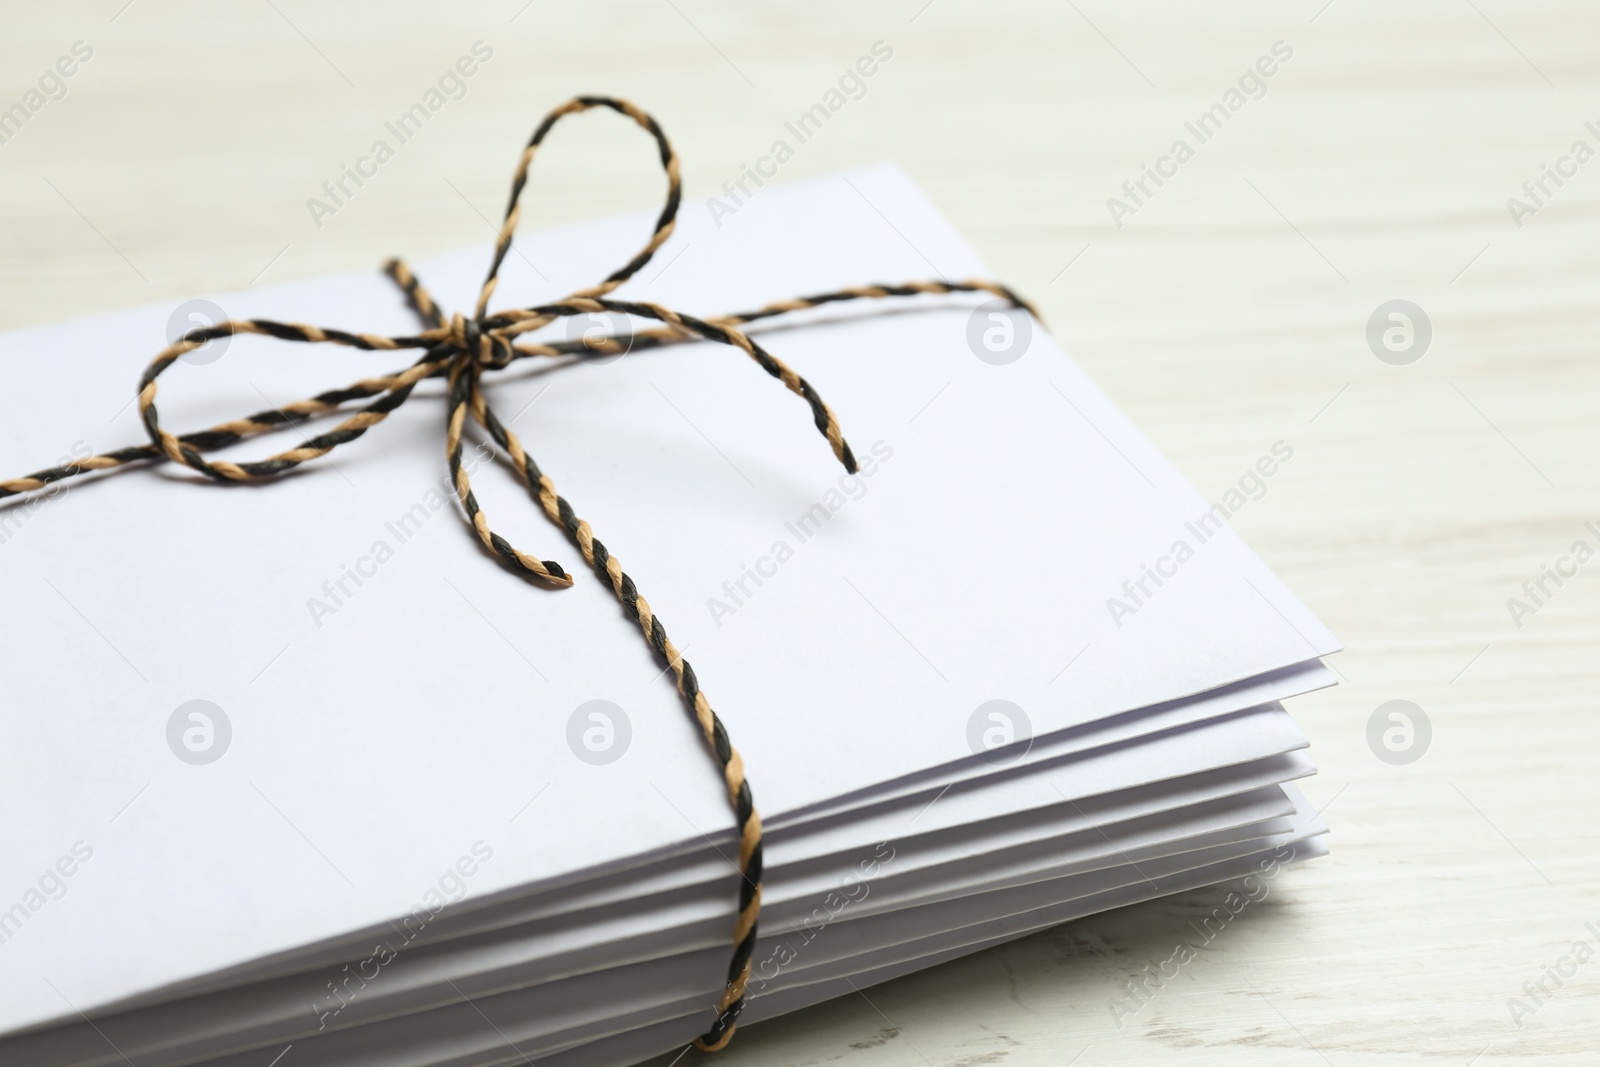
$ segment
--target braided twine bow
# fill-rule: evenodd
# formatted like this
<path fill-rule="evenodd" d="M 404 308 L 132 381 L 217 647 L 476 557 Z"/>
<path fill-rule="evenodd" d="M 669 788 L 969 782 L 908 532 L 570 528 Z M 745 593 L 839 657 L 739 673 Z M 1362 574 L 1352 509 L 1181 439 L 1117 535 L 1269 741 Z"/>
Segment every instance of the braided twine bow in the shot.
<path fill-rule="evenodd" d="M 65 479 L 143 461 L 174 461 L 219 482 L 243 482 L 276 477 L 361 437 L 409 399 L 418 382 L 440 376 L 448 379 L 446 447 L 450 474 L 462 507 L 482 543 L 510 569 L 553 587 L 569 587 L 574 580 L 559 564 L 523 553 L 491 529 L 461 463 L 463 429 L 468 413 L 500 448 L 547 516 L 567 533 L 589 565 L 639 624 L 654 653 L 674 673 L 679 691 L 718 762 L 739 827 L 740 890 L 733 952 L 714 1024 L 694 1044 L 707 1052 L 722 1048 L 730 1041 L 745 1000 L 761 900 L 762 830 L 742 761 L 695 676 L 632 579 L 536 464 L 516 435 L 495 416 L 481 388 L 481 374 L 522 358 L 613 354 L 701 338 L 736 347 L 808 404 L 815 425 L 847 472 L 856 473 L 857 463 L 833 413 L 811 384 L 740 329 L 745 324 L 812 307 L 851 300 L 960 292 L 988 292 L 1030 312 L 1029 305 L 1005 286 L 986 281 L 921 281 L 892 286 L 870 285 L 783 301 L 749 312 L 703 320 L 648 302 L 610 299 L 610 294 L 644 267 L 673 232 L 681 194 L 678 158 L 655 120 L 627 100 L 587 95 L 573 99 L 550 112 L 533 133 L 515 169 L 508 206 L 473 316 L 452 315 L 448 320 L 406 265 L 396 258 L 384 266 L 428 328 L 414 335 L 390 337 L 257 319 L 227 321 L 189 331 L 155 357 L 140 378 L 137 404 L 151 443 L 72 461 L 0 484 L 0 499 L 28 493 Z M 632 259 L 601 282 L 553 303 L 489 314 L 488 305 L 519 220 L 519 202 L 535 153 L 558 120 L 597 107 L 608 108 L 633 120 L 654 138 L 668 181 L 667 199 L 649 241 Z M 423 356 L 405 369 L 199 431 L 175 436 L 161 426 L 156 408 L 157 378 L 182 356 L 210 341 L 238 334 L 259 334 L 293 342 L 332 343 L 367 350 L 423 349 Z M 238 463 L 203 458 L 202 454 L 371 399 L 332 429 L 266 459 Z M 605 312 L 642 317 L 665 325 L 636 334 L 627 343 L 612 336 L 543 344 L 517 338 L 561 318 Z"/>

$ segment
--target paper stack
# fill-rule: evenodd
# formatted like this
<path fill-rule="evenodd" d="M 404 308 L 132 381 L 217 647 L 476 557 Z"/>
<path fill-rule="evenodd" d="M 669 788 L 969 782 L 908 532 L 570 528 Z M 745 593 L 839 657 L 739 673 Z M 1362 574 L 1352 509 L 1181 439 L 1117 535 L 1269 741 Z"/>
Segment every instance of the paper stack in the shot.
<path fill-rule="evenodd" d="M 444 474 L 441 383 L 433 382 L 368 438 L 274 485 L 218 488 L 170 466 L 119 473 L 0 510 L 0 643 L 8 649 L 6 765 L 0 788 L 10 831 L 0 866 L 0 1062 L 81 1067 L 626 1064 L 683 1046 L 710 1025 L 730 950 L 736 895 L 731 812 L 697 730 L 633 624 L 511 479 L 479 455 L 474 487 L 511 541 L 578 574 L 572 590 L 538 589 L 505 573 L 463 526 Z M 726 345 L 676 344 L 585 364 L 519 363 L 489 380 L 497 409 L 649 596 L 741 750 L 767 831 L 764 907 L 743 1026 L 1093 912 L 1319 855 L 1324 828 L 1289 782 L 1315 772 L 1281 700 L 1327 685 L 1335 640 L 1226 525 L 1237 504 L 1199 495 L 1062 352 L 1041 324 L 978 299 L 943 296 L 815 310 L 761 328 L 762 342 L 809 378 L 837 413 L 864 469 L 842 476 L 797 402 Z M 758 191 L 730 212 L 689 203 L 674 239 L 623 293 L 707 317 L 852 285 L 991 275 L 902 173 L 879 167 Z M 131 386 L 175 314 L 165 306 L 0 336 L 7 408 L 0 466 L 7 475 L 142 439 Z M 405 364 L 401 358 L 239 338 L 163 378 L 163 422 L 186 431 Z M 523 237 L 508 261 L 495 302 L 523 307 L 605 277 L 650 228 L 644 214 Z M 398 292 L 374 272 L 215 296 L 223 312 L 394 334 L 417 329 Z M 470 311 L 487 254 L 480 248 L 415 265 L 446 309 Z M 1292 445 L 1265 441 L 1236 498 L 1292 464 Z"/>

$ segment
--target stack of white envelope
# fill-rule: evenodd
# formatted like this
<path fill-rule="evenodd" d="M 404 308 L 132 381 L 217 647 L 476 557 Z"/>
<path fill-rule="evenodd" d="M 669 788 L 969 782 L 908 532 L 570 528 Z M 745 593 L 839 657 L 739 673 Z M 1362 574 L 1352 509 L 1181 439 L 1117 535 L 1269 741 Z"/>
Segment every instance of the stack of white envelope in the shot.
<path fill-rule="evenodd" d="M 78 1067 L 627 1064 L 682 1046 L 709 1027 L 730 953 L 737 885 L 733 820 L 717 771 L 667 674 L 604 586 L 505 471 L 469 448 L 476 492 L 499 533 L 578 575 L 567 591 L 530 586 L 481 551 L 444 482 L 442 385 L 435 380 L 366 438 L 273 485 L 219 488 L 169 465 L 84 479 L 53 495 L 0 505 L 0 644 L 6 650 L 5 847 L 0 856 L 0 1062 Z M 1197 493 L 1062 352 L 1040 323 L 967 295 L 853 303 L 774 320 L 757 330 L 764 344 L 808 378 L 836 412 L 864 470 L 844 476 L 798 400 L 727 345 L 674 344 L 588 364 L 527 360 L 488 378 L 491 401 L 660 613 L 742 754 L 766 829 L 764 901 L 743 1026 L 1088 914 L 1321 854 L 1324 828 L 1289 782 L 1315 772 L 1281 700 L 1327 685 L 1335 640 L 1231 531 L 1226 518 L 1293 462 L 1292 442 L 1263 441 L 1239 485 Z M 991 275 L 900 171 L 878 166 L 685 208 L 676 236 L 621 294 L 708 316 L 858 284 Z M 175 315 L 170 304 L 0 336 L 4 476 L 142 440 L 132 385 Z M 193 430 L 405 364 L 402 357 L 239 337 L 162 377 L 160 410 L 168 428 Z M 649 233 L 648 213 L 524 236 L 508 260 L 495 303 L 526 307 L 601 279 Z M 215 296 L 224 313 L 398 334 L 418 328 L 392 284 L 373 271 Z M 481 248 L 415 265 L 446 310 L 470 310 L 487 255 Z M 262 455 L 282 447 L 257 441 L 227 454 Z"/>

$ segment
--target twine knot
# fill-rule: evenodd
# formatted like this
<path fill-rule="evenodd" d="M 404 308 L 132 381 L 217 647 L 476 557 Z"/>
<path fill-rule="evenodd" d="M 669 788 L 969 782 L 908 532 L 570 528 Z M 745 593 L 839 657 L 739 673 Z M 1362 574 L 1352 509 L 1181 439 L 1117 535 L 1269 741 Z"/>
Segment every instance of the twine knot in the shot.
<path fill-rule="evenodd" d="M 460 356 L 480 369 L 496 369 L 506 367 L 514 357 L 510 341 L 500 331 L 484 329 L 478 317 L 468 318 L 458 313 L 453 315 L 439 337 L 458 352 Z"/>
<path fill-rule="evenodd" d="M 846 471 L 856 473 L 856 461 L 834 415 L 811 384 L 745 333 L 740 326 L 802 309 L 851 300 L 985 291 L 1028 311 L 1032 308 L 1008 288 L 989 281 L 916 281 L 895 285 L 868 285 L 777 302 L 755 311 L 703 320 L 650 302 L 617 300 L 609 295 L 640 270 L 671 235 L 681 198 L 678 159 L 656 121 L 629 101 L 589 95 L 568 101 L 547 115 L 529 140 L 514 171 L 510 201 L 473 314 L 445 316 L 406 265 L 396 258 L 384 266 L 426 326 L 422 333 L 394 337 L 258 319 L 234 320 L 191 331 L 157 355 L 139 379 L 137 401 L 150 443 L 82 459 L 0 483 L 0 500 L 72 477 L 143 461 L 171 460 L 218 482 L 235 483 L 275 477 L 363 436 L 409 399 L 422 379 L 448 379 L 445 444 L 448 466 L 461 506 L 484 547 L 511 570 L 551 587 L 571 586 L 573 579 L 559 564 L 524 553 L 491 529 L 461 462 L 464 425 L 469 414 L 495 444 L 546 515 L 567 534 L 588 565 L 636 620 L 655 655 L 674 673 L 678 689 L 720 770 L 737 823 L 739 887 L 733 952 L 713 1023 L 694 1045 L 711 1052 L 730 1041 L 746 996 L 761 900 L 762 831 L 742 762 L 690 667 L 629 575 L 492 410 L 481 387 L 481 373 L 527 357 L 577 357 L 598 352 L 621 353 L 690 340 L 705 339 L 738 349 L 807 404 L 814 424 Z M 648 242 L 633 258 L 599 283 L 551 303 L 489 314 L 488 306 L 518 223 L 520 199 L 534 155 L 557 120 L 600 106 L 629 118 L 653 136 L 668 180 L 667 200 Z M 305 343 L 331 343 L 366 350 L 421 349 L 424 355 L 402 370 L 192 433 L 175 436 L 161 426 L 155 401 L 158 377 L 188 352 L 213 339 L 243 333 Z M 201 454 L 333 412 L 357 400 L 371 400 L 333 428 L 274 456 L 254 461 L 207 460 Z M 653 320 L 662 326 L 632 334 L 623 345 L 616 336 L 544 343 L 521 338 L 561 318 L 600 313 Z"/>

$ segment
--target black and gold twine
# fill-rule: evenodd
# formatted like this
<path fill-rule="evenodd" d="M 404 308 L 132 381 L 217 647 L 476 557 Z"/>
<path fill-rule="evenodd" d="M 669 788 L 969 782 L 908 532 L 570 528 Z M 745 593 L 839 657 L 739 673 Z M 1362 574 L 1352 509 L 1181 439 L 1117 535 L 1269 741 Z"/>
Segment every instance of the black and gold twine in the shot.
<path fill-rule="evenodd" d="M 482 543 L 510 568 L 552 586 L 567 587 L 574 580 L 559 564 L 523 553 L 491 529 L 461 464 L 462 432 L 469 413 L 502 451 L 539 505 L 578 547 L 585 561 L 637 621 L 656 656 L 674 672 L 678 687 L 719 765 L 739 829 L 740 890 L 732 956 L 714 1024 L 694 1044 L 705 1051 L 722 1049 L 732 1037 L 745 997 L 761 899 L 762 830 L 742 760 L 696 678 L 632 579 L 492 410 L 481 387 L 481 373 L 523 358 L 616 354 L 699 338 L 737 347 L 809 405 L 814 423 L 846 470 L 855 474 L 857 464 L 832 412 L 810 383 L 738 328 L 746 324 L 809 308 L 850 300 L 964 292 L 987 292 L 1029 311 L 1031 307 L 1007 287 L 988 281 L 923 281 L 891 286 L 863 286 L 783 301 L 746 313 L 701 319 L 653 303 L 610 299 L 608 295 L 639 271 L 672 234 L 681 198 L 678 158 L 654 118 L 625 100 L 584 95 L 549 112 L 533 134 L 516 165 L 508 207 L 473 317 L 446 316 L 403 262 L 393 259 L 384 266 L 427 327 L 419 334 L 392 337 L 256 319 L 229 321 L 189 331 L 155 357 L 139 380 L 138 407 L 151 442 L 69 462 L 0 484 L 0 499 L 39 490 L 64 479 L 144 461 L 172 460 L 221 483 L 273 478 L 361 437 L 409 399 L 418 382 L 439 376 L 448 380 L 446 447 L 450 474 L 462 507 Z M 633 120 L 654 137 L 668 181 L 667 199 L 649 241 L 630 261 L 601 282 L 556 302 L 490 314 L 487 308 L 519 220 L 519 203 L 535 153 L 559 119 L 597 107 L 608 108 Z M 161 427 L 155 403 L 157 378 L 182 356 L 210 341 L 238 334 L 260 334 L 288 341 L 338 344 L 366 350 L 423 349 L 423 356 L 405 369 L 195 432 L 176 436 Z M 208 461 L 200 455 L 376 397 L 330 430 L 262 461 Z M 599 312 L 653 319 L 664 324 L 621 342 L 616 336 L 546 344 L 516 338 L 565 317 Z"/>

